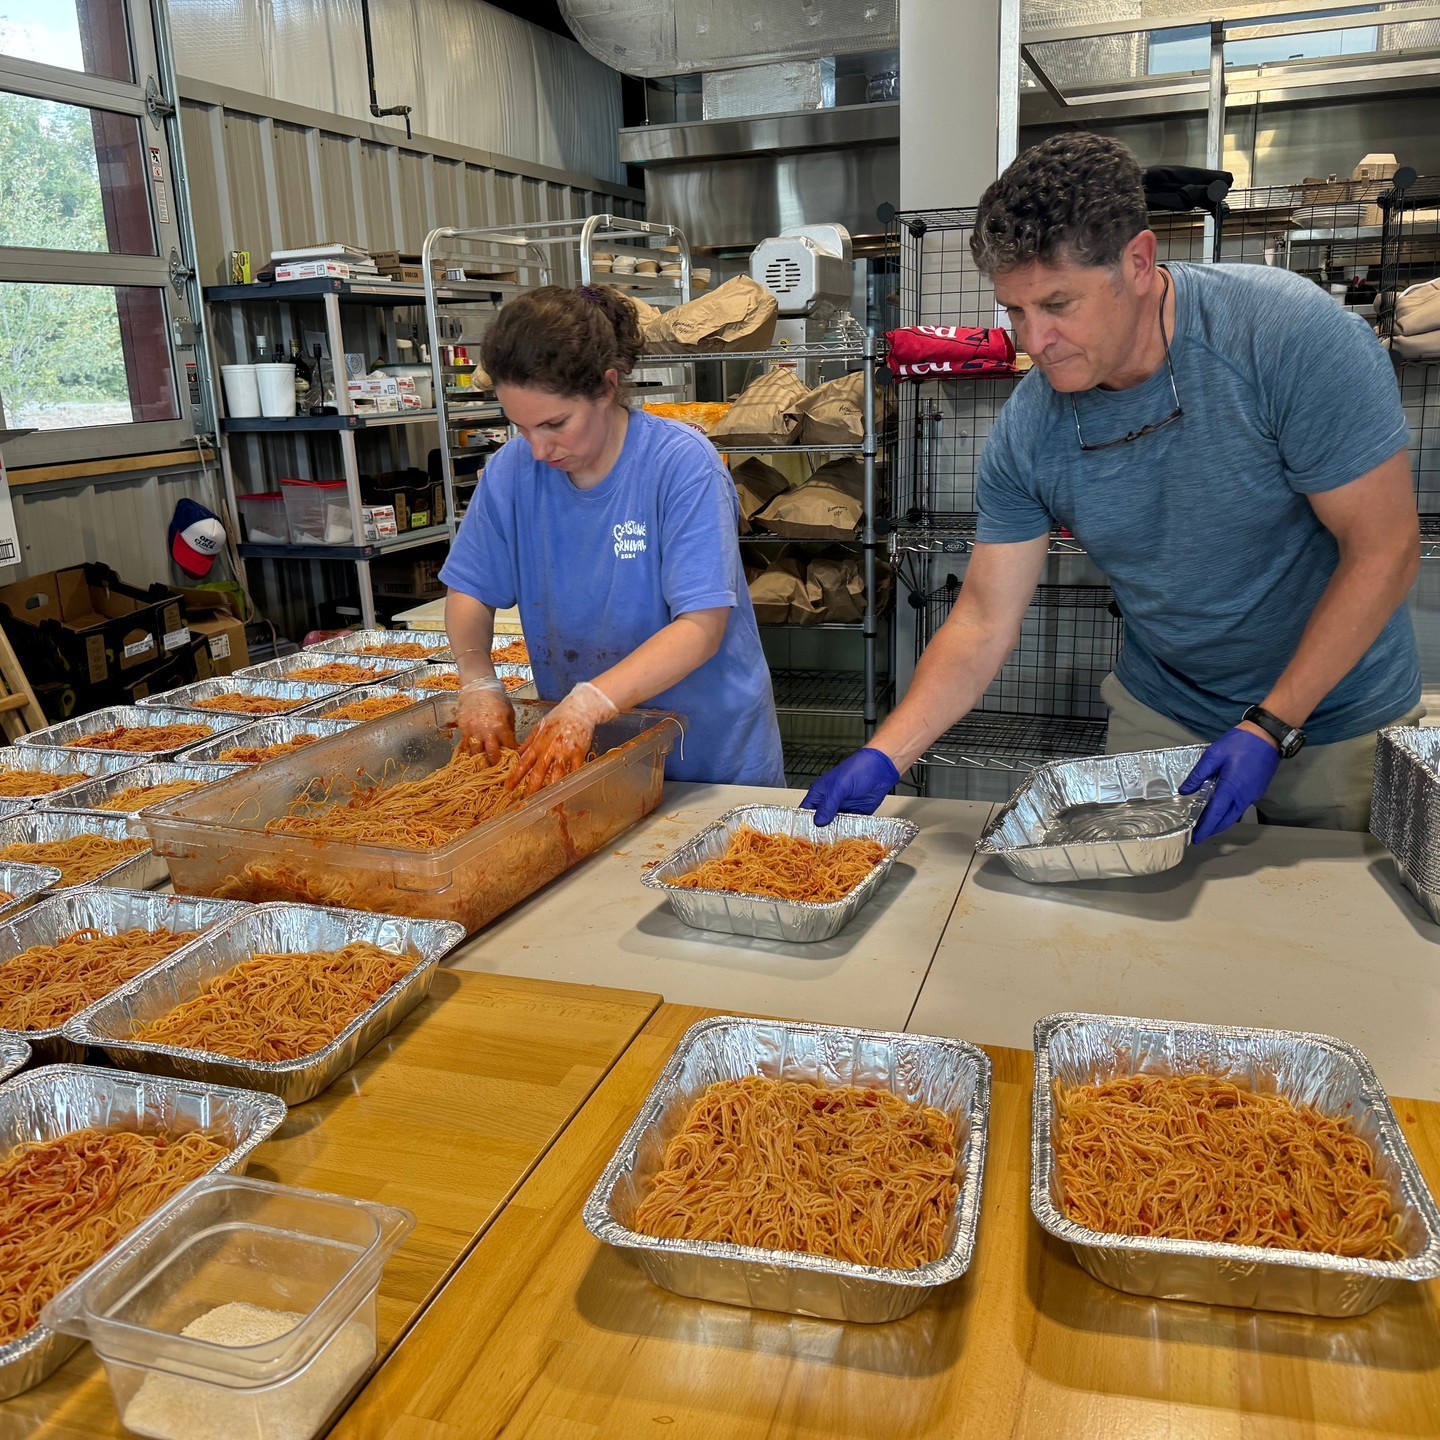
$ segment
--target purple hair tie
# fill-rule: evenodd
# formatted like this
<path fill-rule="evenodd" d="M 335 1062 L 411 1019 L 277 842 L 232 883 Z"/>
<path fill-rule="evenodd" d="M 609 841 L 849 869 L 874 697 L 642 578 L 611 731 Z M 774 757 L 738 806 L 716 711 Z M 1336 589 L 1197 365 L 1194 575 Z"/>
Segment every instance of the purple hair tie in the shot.
<path fill-rule="evenodd" d="M 579 288 L 579 294 L 586 303 L 592 305 L 598 305 L 602 303 L 602 297 L 600 292 L 596 287 L 585 285 Z"/>

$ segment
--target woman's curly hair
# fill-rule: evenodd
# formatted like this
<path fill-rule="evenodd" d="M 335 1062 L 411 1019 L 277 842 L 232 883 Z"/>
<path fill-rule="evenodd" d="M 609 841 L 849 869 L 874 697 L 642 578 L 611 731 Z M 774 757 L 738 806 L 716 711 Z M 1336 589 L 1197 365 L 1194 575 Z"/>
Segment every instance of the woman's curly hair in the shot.
<path fill-rule="evenodd" d="M 982 195 L 970 244 L 978 268 L 988 275 L 1037 261 L 1107 267 L 1117 264 L 1126 244 L 1148 226 L 1142 171 L 1133 154 L 1118 140 L 1080 131 L 1052 137 L 1020 155 Z"/>

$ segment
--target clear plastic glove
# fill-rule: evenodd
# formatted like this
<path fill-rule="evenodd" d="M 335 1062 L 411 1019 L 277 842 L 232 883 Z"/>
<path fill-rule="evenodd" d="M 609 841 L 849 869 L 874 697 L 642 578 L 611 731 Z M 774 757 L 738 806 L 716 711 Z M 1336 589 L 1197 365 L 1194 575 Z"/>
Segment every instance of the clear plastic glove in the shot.
<path fill-rule="evenodd" d="M 482 750 L 490 764 L 499 764 L 502 749 L 517 749 L 514 709 L 501 680 L 494 676 L 472 679 L 461 686 L 459 693 L 458 721 L 464 745 L 474 750 Z"/>
<path fill-rule="evenodd" d="M 1280 764 L 1280 753 L 1269 741 L 1249 731 L 1236 727 L 1226 732 L 1208 747 L 1180 788 L 1180 794 L 1194 794 L 1208 779 L 1216 778 L 1215 789 L 1193 832 L 1192 843 L 1198 844 L 1225 830 L 1238 821 L 1249 807 L 1264 796 Z"/>
<path fill-rule="evenodd" d="M 532 794 L 571 773 L 585 763 L 595 728 L 618 713 L 617 708 L 605 693 L 591 682 L 580 682 L 529 734 L 521 748 L 519 763 L 506 782 L 507 788 L 520 788 L 523 794 Z"/>
<path fill-rule="evenodd" d="M 901 775 L 887 755 L 871 746 L 859 750 L 819 777 L 808 790 L 799 808 L 815 810 L 815 825 L 822 826 L 830 824 L 839 812 L 872 814 L 899 781 Z"/>

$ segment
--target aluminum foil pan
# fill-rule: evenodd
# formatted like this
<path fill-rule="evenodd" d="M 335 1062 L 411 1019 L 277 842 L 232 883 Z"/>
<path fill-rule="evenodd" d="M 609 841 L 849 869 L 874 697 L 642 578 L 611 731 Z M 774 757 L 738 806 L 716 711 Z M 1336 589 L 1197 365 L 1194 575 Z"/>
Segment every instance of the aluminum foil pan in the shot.
<path fill-rule="evenodd" d="M 754 804 L 732 808 L 644 874 L 642 884 L 665 894 L 679 919 L 691 927 L 793 943 L 810 943 L 830 939 L 847 925 L 872 898 L 889 873 L 895 859 L 920 832 L 912 821 L 887 817 L 840 814 L 828 827 L 816 827 L 812 812 L 774 805 Z M 886 856 L 848 896 L 833 902 L 803 902 L 739 895 L 727 891 L 686 888 L 673 884 L 673 879 L 722 854 L 737 831 L 746 826 L 770 834 L 780 834 L 823 842 L 828 839 L 863 838 L 879 841 L 886 849 Z"/>
<path fill-rule="evenodd" d="M 127 803 L 131 807 L 124 810 L 104 810 L 105 802 L 113 800 L 131 788 L 154 786 L 186 780 L 202 785 L 209 784 L 246 767 L 233 764 L 197 764 L 179 760 L 151 763 L 89 781 L 47 801 L 45 809 L 60 812 L 90 812 L 108 815 L 137 816 L 148 802 L 142 795 Z M 147 832 L 141 827 L 131 826 L 132 834 L 144 837 Z"/>
<path fill-rule="evenodd" d="M 27 735 L 24 739 L 26 746 L 60 747 L 69 748 L 72 742 L 120 726 L 129 728 L 203 723 L 210 725 L 214 736 L 235 728 L 242 722 L 237 717 L 220 712 L 205 712 L 198 714 L 192 710 L 174 708 L 168 703 L 170 695 L 180 693 L 173 691 L 164 696 L 152 697 L 146 704 L 107 707 Z M 87 755 L 108 754 L 122 756 L 133 765 L 172 757 L 186 746 L 162 746 L 147 752 L 78 749 L 73 753 Z"/>
<path fill-rule="evenodd" d="M 394 685 L 384 685 L 356 687 L 342 691 L 316 704 L 306 711 L 306 718 L 330 718 L 338 709 L 376 697 L 392 698 L 398 693 L 404 695 L 416 705 L 444 693 L 420 691 L 401 683 Z"/>
<path fill-rule="evenodd" d="M 221 753 L 236 747 L 259 748 L 292 740 L 301 733 L 324 737 L 341 733 L 353 727 L 356 722 L 321 719 L 307 714 L 296 717 L 267 717 L 181 752 L 176 758 L 182 763 L 212 765 L 227 775 L 236 763 L 220 760 Z"/>
<path fill-rule="evenodd" d="M 0 860 L 0 891 L 10 895 L 11 899 L 0 904 L 0 920 L 7 919 L 24 911 L 43 895 L 57 887 L 62 873 L 57 867 Z"/>
<path fill-rule="evenodd" d="M 328 638 L 307 647 L 304 653 L 313 655 L 317 653 L 344 656 L 357 656 L 363 660 L 395 660 L 402 664 L 421 663 L 417 660 L 404 660 L 397 657 L 359 656 L 364 646 L 391 643 L 418 644 L 424 646 L 428 652 L 424 659 L 429 662 L 448 662 L 453 659 L 448 636 L 444 631 L 427 631 L 403 629 L 363 629 Z"/>
<path fill-rule="evenodd" d="M 25 1041 L 7 1038 L 0 1038 L 0 1082 L 6 1080 L 23 1068 L 30 1061 L 32 1053 L 31 1048 Z"/>
<path fill-rule="evenodd" d="M 1201 745 L 1051 762 L 1032 771 L 1012 797 L 985 826 L 976 848 L 978 855 L 999 855 L 1019 878 L 1035 883 L 1099 880 L 1158 873 L 1179 864 L 1213 788 L 1208 782 L 1193 796 L 1178 796 L 1178 788 L 1205 751 Z"/>
<path fill-rule="evenodd" d="M 339 657 L 308 650 L 298 652 L 241 669 L 234 673 L 234 678 L 249 680 L 288 680 L 293 671 L 334 664 L 352 666 L 365 672 L 361 678 L 332 682 L 301 681 L 296 683 L 348 686 L 385 683 L 400 678 L 427 663 L 423 661 L 349 655 Z"/>
<path fill-rule="evenodd" d="M 203 931 L 253 907 L 244 903 L 108 887 L 90 886 L 65 889 L 36 904 L 31 909 L 0 923 L 0 971 L 6 962 L 33 946 L 53 943 L 77 930 L 91 928 L 113 934 L 138 927 L 153 931 Z M 0 1039 L 22 1040 L 30 1045 L 38 1061 L 83 1061 L 86 1057 L 85 1046 L 65 1038 L 61 1026 L 38 1030 L 16 1030 L 0 1026 Z"/>
<path fill-rule="evenodd" d="M 0 796 L 0 817 L 52 804 L 71 790 L 85 784 L 89 779 L 130 769 L 143 762 L 144 758 L 108 752 L 90 751 L 68 751 L 23 743 L 0 748 L 0 773 L 22 770 L 38 771 L 50 775 L 75 774 L 80 777 L 63 788 L 31 796 Z"/>
<path fill-rule="evenodd" d="M 176 688 L 153 698 L 153 702 L 184 711 L 187 718 L 194 719 L 198 703 L 234 693 L 249 697 L 261 697 L 292 702 L 292 709 L 276 714 L 293 714 L 307 710 L 317 702 L 346 691 L 344 686 L 248 677 L 237 673 Z M 249 711 L 232 711 L 205 708 L 197 713 L 241 718 L 242 723 L 265 717 Z M 152 702 L 141 700 L 142 707 Z"/>
<path fill-rule="evenodd" d="M 76 1017 L 63 1030 L 69 1041 L 102 1047 L 111 1061 L 128 1069 L 189 1077 L 269 1091 L 293 1105 L 312 1099 L 352 1066 L 411 1011 L 427 993 L 440 959 L 465 938 L 465 927 L 455 923 L 298 905 L 268 904 L 247 909 Z M 276 1062 L 238 1060 L 206 1051 L 132 1041 L 135 1026 L 157 1018 L 200 992 L 203 983 L 257 954 L 338 949 L 360 939 L 393 951 L 418 952 L 416 965 L 326 1046 L 298 1059 Z"/>
<path fill-rule="evenodd" d="M 990 1101 L 991 1063 L 983 1051 L 961 1040 L 795 1022 L 767 1021 L 724 1016 L 703 1019 L 686 1032 L 584 1206 L 584 1224 L 601 1241 L 632 1252 L 655 1284 L 689 1297 L 824 1318 L 873 1324 L 898 1319 L 918 1308 L 933 1290 L 962 1276 L 971 1262 L 979 1213 Z M 711 1082 L 759 1074 L 773 1078 L 890 1090 L 905 1099 L 940 1108 L 956 1123 L 960 1191 L 941 1258 L 915 1270 L 873 1267 L 807 1254 L 722 1243 L 654 1238 L 629 1228 L 636 1207 L 663 1162 L 664 1148 L 681 1127 L 691 1105 Z"/>
<path fill-rule="evenodd" d="M 254 1149 L 285 1120 L 285 1104 L 272 1096 L 200 1083 L 133 1074 L 77 1065 L 52 1065 L 21 1074 L 0 1088 L 0 1155 L 22 1142 L 54 1139 L 81 1128 L 133 1128 L 145 1134 L 160 1130 L 173 1134 L 204 1130 L 233 1148 L 210 1173 L 243 1173 Z M 46 1379 L 78 1348 L 82 1341 L 53 1331 L 42 1324 L 0 1348 L 0 1401 L 10 1399 Z"/>
<path fill-rule="evenodd" d="M 1411 893 L 1433 923 L 1440 926 L 1440 887 L 1425 885 L 1397 856 L 1396 861 L 1398 877 L 1403 885 Z"/>
<path fill-rule="evenodd" d="M 1437 912 L 1434 897 L 1440 890 L 1440 731 L 1429 727 L 1390 727 L 1378 733 L 1370 825 L 1371 832 L 1394 856 L 1403 881 L 1434 919 Z"/>
<path fill-rule="evenodd" d="M 1031 1209 L 1045 1231 L 1071 1244 L 1080 1266 L 1101 1282 L 1131 1294 L 1334 1317 L 1362 1315 L 1383 1301 L 1401 1280 L 1421 1281 L 1440 1275 L 1440 1215 L 1372 1067 L 1361 1052 L 1339 1040 L 1317 1034 L 1080 1014 L 1055 1014 L 1035 1026 Z M 1379 1156 L 1379 1173 L 1391 1186 L 1403 1215 L 1401 1238 L 1409 1254 L 1403 1260 L 1385 1261 L 1223 1243 L 1099 1233 L 1065 1218 L 1052 1141 L 1053 1082 L 1070 1085 L 1096 1082 L 1128 1073 L 1168 1074 L 1200 1071 L 1282 1094 L 1336 1116 L 1346 1115 Z"/>
<path fill-rule="evenodd" d="M 34 844 L 89 834 L 119 840 L 144 837 L 130 835 L 130 819 L 124 815 L 102 816 L 90 813 L 36 810 L 0 820 L 0 851 L 12 844 Z M 167 881 L 170 874 L 165 860 L 147 849 L 121 861 L 82 887 L 56 885 L 56 891 L 93 886 L 120 886 L 144 890 Z"/>

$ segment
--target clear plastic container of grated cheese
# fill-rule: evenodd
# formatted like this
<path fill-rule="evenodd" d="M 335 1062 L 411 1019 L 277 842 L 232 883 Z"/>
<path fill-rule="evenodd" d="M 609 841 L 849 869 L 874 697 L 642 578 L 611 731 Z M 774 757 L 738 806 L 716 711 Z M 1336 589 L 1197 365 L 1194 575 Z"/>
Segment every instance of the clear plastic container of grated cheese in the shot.
<path fill-rule="evenodd" d="M 226 1174 L 195 1181 L 44 1308 L 43 1324 L 88 1339 L 104 1363 L 117 1411 L 128 1431 L 157 1440 L 307 1440 L 322 1429 L 365 1377 L 376 1359 L 376 1293 L 385 1261 L 414 1226 L 414 1217 L 401 1209 Z"/>

